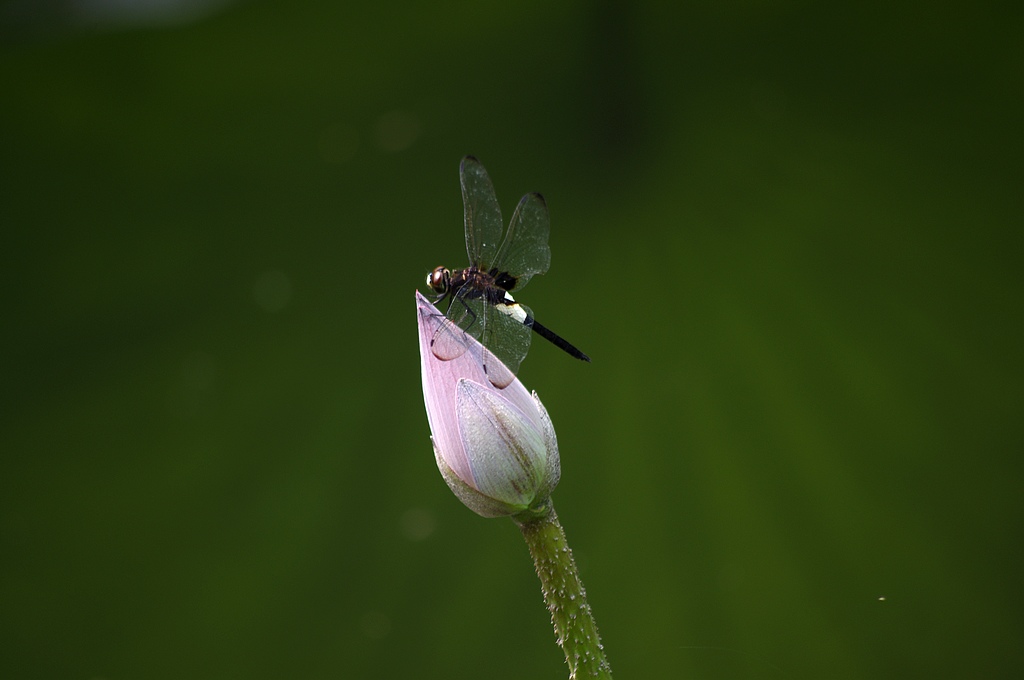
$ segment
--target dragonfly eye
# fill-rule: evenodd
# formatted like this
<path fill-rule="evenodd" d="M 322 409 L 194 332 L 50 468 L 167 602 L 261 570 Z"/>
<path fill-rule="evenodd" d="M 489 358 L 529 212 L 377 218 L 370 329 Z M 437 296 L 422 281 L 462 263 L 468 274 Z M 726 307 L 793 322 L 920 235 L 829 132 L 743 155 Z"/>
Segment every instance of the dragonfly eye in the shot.
<path fill-rule="evenodd" d="M 441 265 L 427 275 L 426 283 L 437 294 L 442 295 L 448 291 L 450 284 L 450 271 Z"/>

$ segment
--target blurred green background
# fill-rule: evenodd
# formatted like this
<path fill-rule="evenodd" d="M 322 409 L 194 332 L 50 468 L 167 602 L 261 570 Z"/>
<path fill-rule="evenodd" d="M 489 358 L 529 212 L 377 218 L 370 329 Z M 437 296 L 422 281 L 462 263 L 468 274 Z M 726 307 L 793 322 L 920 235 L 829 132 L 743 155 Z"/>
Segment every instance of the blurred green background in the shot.
<path fill-rule="evenodd" d="M 527 549 L 512 521 L 478 519 L 450 494 L 434 465 L 420 388 L 413 294 L 434 265 L 465 265 L 458 159 L 472 152 L 488 167 L 507 217 L 523 192 L 543 191 L 551 208 L 553 268 L 519 296 L 544 322 L 595 358 L 585 366 L 538 340 L 519 376 L 542 396 L 559 433 L 564 478 L 554 498 L 582 571 L 616 678 L 1011 678 L 1024 674 L 1024 479 L 1021 395 L 1024 13 L 1019 3 L 518 3 L 387 3 L 359 8 L 336 2 L 29 2 L 0 2 L 0 213 L 4 302 L 0 447 L 0 678 L 565 678 Z"/>

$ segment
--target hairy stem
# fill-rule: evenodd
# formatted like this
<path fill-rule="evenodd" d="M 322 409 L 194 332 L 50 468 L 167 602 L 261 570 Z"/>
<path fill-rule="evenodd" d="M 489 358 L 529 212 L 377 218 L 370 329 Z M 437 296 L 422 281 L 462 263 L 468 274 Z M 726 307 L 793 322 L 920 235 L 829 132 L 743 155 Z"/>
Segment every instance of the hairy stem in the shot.
<path fill-rule="evenodd" d="M 537 573 L 541 581 L 542 591 L 551 616 L 558 644 L 562 647 L 570 670 L 570 680 L 582 680 L 586 678 L 612 679 L 611 670 L 604 653 L 590 607 L 587 603 L 585 592 L 563 530 L 552 505 L 549 500 L 543 507 L 514 517 L 523 534 L 534 561 Z"/>

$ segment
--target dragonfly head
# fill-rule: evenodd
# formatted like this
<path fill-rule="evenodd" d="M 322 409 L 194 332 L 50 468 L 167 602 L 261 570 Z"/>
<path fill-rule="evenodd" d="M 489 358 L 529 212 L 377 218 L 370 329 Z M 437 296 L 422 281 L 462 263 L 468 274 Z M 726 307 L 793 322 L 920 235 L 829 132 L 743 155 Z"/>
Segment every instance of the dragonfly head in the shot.
<path fill-rule="evenodd" d="M 443 298 L 450 290 L 451 275 L 449 270 L 443 266 L 439 266 L 427 275 L 426 282 L 430 289 L 439 296 L 438 299 Z"/>

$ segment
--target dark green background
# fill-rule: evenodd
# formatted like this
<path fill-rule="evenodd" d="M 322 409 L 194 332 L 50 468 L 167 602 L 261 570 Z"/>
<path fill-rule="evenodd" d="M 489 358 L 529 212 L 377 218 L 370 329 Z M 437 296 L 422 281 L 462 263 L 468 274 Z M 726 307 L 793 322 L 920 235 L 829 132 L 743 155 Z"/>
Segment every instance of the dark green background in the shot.
<path fill-rule="evenodd" d="M 0 510 L 0 678 L 565 678 L 527 550 L 511 521 L 479 519 L 453 498 L 434 466 L 419 382 L 413 292 L 436 264 L 464 265 L 458 159 L 472 152 L 488 167 L 507 215 L 523 192 L 541 190 L 551 206 L 553 268 L 518 297 L 595 360 L 586 366 L 537 341 L 519 376 L 542 396 L 559 433 L 564 477 L 555 495 L 617 678 L 1012 678 L 1024 672 L 1021 373 L 1024 14 L 1019 3 L 702 3 L 670 8 L 670 3 L 386 3 L 364 10 L 335 2 L 247 2 L 176 24 L 73 18 L 69 3 L 0 2 L 0 205 L 3 315 Z"/>

